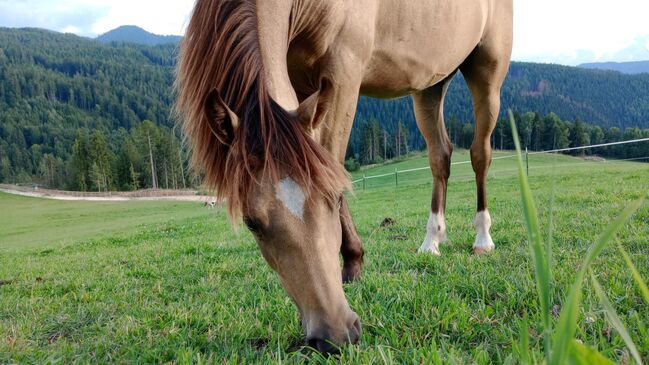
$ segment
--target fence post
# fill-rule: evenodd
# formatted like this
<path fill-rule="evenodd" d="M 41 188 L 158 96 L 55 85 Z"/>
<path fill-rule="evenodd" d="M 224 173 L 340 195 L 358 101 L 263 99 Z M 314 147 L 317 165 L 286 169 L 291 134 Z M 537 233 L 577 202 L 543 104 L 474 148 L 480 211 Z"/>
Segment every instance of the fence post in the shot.
<path fill-rule="evenodd" d="M 525 151 L 526 167 L 526 176 L 529 176 L 529 167 L 528 154 L 528 150 L 527 146 Z"/>
<path fill-rule="evenodd" d="M 367 176 L 363 175 L 362 185 L 362 189 L 365 190 L 366 182 L 365 184 L 366 177 Z"/>
<path fill-rule="evenodd" d="M 395 168 L 395 187 L 398 187 L 398 168 Z"/>

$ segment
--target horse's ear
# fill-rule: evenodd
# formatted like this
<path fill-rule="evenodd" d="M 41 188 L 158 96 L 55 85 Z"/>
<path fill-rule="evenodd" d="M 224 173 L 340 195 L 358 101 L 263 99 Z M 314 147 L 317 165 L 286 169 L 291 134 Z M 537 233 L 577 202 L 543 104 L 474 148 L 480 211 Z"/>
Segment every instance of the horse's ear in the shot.
<path fill-rule="evenodd" d="M 317 110 L 320 92 L 318 90 L 300 103 L 295 113 L 302 124 L 307 130 L 311 130 L 317 127 L 315 124 L 315 118 Z"/>
<path fill-rule="evenodd" d="M 239 125 L 239 120 L 237 115 L 226 105 L 217 89 L 212 89 L 205 99 L 204 105 L 209 127 L 217 139 L 223 144 L 230 145 L 234 139 L 234 135 Z"/>

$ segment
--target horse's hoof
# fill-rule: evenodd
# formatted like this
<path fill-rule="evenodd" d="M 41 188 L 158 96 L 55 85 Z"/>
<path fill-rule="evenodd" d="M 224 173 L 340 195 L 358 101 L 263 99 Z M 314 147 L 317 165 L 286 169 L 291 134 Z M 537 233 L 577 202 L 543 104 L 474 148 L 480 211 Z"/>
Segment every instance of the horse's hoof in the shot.
<path fill-rule="evenodd" d="M 430 254 L 434 256 L 440 257 L 441 255 L 441 253 L 437 247 L 425 247 L 427 248 L 420 247 L 418 251 L 419 254 Z"/>
<path fill-rule="evenodd" d="M 488 247 L 473 247 L 473 250 L 474 254 L 479 255 L 484 255 L 489 253 L 493 251 L 495 247 L 491 246 L 486 246 Z"/>

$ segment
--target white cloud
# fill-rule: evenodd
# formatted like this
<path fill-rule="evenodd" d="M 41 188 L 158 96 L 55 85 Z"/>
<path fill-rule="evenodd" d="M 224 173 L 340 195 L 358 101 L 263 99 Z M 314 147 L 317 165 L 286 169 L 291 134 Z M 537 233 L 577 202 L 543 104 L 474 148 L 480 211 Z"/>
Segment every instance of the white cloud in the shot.
<path fill-rule="evenodd" d="M 60 30 L 60 32 L 65 33 L 70 33 L 77 34 L 81 32 L 81 30 L 77 27 L 73 25 L 69 25 Z"/>
<path fill-rule="evenodd" d="M 649 59 L 649 27 L 646 19 L 649 12 L 649 0 L 513 0 L 515 4 L 515 22 L 513 59 L 520 60 L 574 64 L 593 61 Z M 87 36 L 95 36 L 122 25 L 136 25 L 156 34 L 183 34 L 195 0 L 0 0 L 0 26 L 22 27 L 29 26 L 69 32 Z"/>
<path fill-rule="evenodd" d="M 65 0 L 61 1 L 41 0 L 0 0 L 0 26 L 11 27 L 36 27 L 60 31 L 74 25 L 76 29 L 75 33 L 82 35 L 91 35 L 90 28 L 95 21 L 105 15 L 108 9 L 106 0 L 103 5 L 100 1 L 84 0 Z"/>
<path fill-rule="evenodd" d="M 92 32 L 95 34 L 101 34 L 122 25 L 136 25 L 156 34 L 169 35 L 169 34 L 178 35 L 184 32 L 185 26 L 194 3 L 193 0 L 140 0 L 136 1 L 132 0 L 100 0 L 111 5 L 107 15 L 97 20 L 92 26 Z"/>
<path fill-rule="evenodd" d="M 649 11 L 649 1 L 641 0 L 515 0 L 515 26 L 513 59 L 526 60 L 547 60 L 560 63 L 573 64 L 582 62 L 604 60 L 620 51 L 633 45 L 638 37 L 648 33 L 647 18 Z"/>

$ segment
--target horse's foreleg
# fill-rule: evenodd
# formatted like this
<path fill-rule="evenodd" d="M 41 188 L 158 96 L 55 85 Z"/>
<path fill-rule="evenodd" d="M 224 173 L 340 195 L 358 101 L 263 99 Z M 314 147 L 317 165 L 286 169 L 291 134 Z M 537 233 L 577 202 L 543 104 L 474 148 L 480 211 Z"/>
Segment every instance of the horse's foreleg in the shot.
<path fill-rule="evenodd" d="M 342 196 L 340 211 L 340 215 L 342 230 L 342 238 L 341 253 L 344 261 L 342 273 L 343 282 L 350 282 L 360 277 L 361 269 L 363 262 L 363 258 L 364 252 L 361 241 L 352 218 L 346 198 Z"/>
<path fill-rule="evenodd" d="M 357 76 L 348 77 L 356 73 L 351 73 L 347 75 L 329 75 L 323 80 L 320 92 L 320 104 L 316 117 L 318 127 L 315 134 L 323 146 L 333 154 L 342 164 L 344 161 L 345 155 L 357 104 L 360 79 L 354 82 L 353 78 Z M 343 258 L 342 280 L 348 282 L 359 279 L 363 262 L 363 250 L 361 240 L 357 232 L 348 205 L 347 200 L 343 195 L 340 206 L 340 217 L 342 232 L 341 254 Z M 347 69 L 341 67 L 337 69 Z"/>
<path fill-rule="evenodd" d="M 511 43 L 505 42 L 491 42 L 487 40 L 478 47 L 460 68 L 466 80 L 472 95 L 474 110 L 475 131 L 474 138 L 470 150 L 472 166 L 475 174 L 477 193 L 477 212 L 473 222 L 476 229 L 476 237 L 473 247 L 474 253 L 479 254 L 487 253 L 493 250 L 495 246 L 490 234 L 491 218 L 487 206 L 486 183 L 488 171 L 491 163 L 492 151 L 490 142 L 491 134 L 496 124 L 500 107 L 500 89 L 508 68 Z"/>
<path fill-rule="evenodd" d="M 427 252 L 437 256 L 441 255 L 439 248 L 439 243 L 446 239 L 446 228 L 444 215 L 446 199 L 447 184 L 450 173 L 450 166 L 452 150 L 452 144 L 448 137 L 444 123 L 443 112 L 443 100 L 452 76 L 423 91 L 413 94 L 414 107 L 417 124 L 427 144 L 429 162 L 434 181 L 430 213 L 427 225 L 427 234 L 418 252 Z"/>

